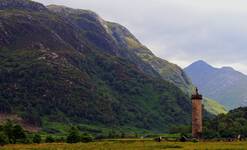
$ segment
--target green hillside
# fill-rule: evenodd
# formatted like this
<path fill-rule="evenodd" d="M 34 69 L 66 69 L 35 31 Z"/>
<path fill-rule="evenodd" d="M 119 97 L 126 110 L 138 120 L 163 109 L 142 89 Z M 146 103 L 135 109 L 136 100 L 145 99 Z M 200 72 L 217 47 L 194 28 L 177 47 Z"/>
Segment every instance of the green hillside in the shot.
<path fill-rule="evenodd" d="M 155 70 L 151 65 L 141 59 L 134 53 L 123 47 L 118 44 L 106 28 L 103 20 L 97 15 L 90 11 L 69 9 L 64 7 L 49 7 L 49 9 L 40 4 L 31 1 L 23 0 L 13 0 L 7 1 L 0 1 L 0 107 L 0 114 L 15 114 L 22 118 L 26 124 L 39 127 L 45 132 L 54 133 L 61 133 L 66 126 L 77 125 L 88 128 L 92 127 L 93 132 L 102 133 L 102 130 L 95 130 L 98 128 L 105 128 L 109 129 L 120 128 L 131 131 L 131 129 L 158 132 L 166 132 L 171 125 L 190 124 L 191 103 L 188 96 L 173 84 L 164 80 Z"/>
<path fill-rule="evenodd" d="M 217 102 L 217 101 L 207 98 L 204 98 L 203 101 L 204 109 L 206 110 L 210 113 L 214 115 L 225 114 L 227 113 L 227 111 L 225 107 Z"/>

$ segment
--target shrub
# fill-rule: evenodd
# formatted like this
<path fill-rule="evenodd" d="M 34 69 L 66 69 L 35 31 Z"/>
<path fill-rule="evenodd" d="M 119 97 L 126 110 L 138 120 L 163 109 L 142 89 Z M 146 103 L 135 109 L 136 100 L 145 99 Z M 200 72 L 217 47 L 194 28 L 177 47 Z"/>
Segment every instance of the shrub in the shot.
<path fill-rule="evenodd" d="M 7 138 L 6 138 L 8 141 L 8 143 L 14 143 L 13 137 L 14 139 L 13 132 L 13 124 L 10 120 L 6 120 L 8 121 L 3 125 L 3 131 Z"/>
<path fill-rule="evenodd" d="M 27 143 L 28 142 L 27 139 L 26 135 L 23 129 L 20 125 L 14 125 L 12 130 L 13 134 L 13 140 L 15 144 L 18 139 L 20 142 L 21 143 Z"/>
<path fill-rule="evenodd" d="M 8 143 L 10 143 L 15 144 L 18 140 L 21 143 L 26 143 L 27 140 L 26 135 L 23 129 L 20 125 L 17 125 L 13 124 L 9 119 L 3 126 L 2 128 L 3 132 L 6 136 L 7 141 L 8 139 Z"/>
<path fill-rule="evenodd" d="M 45 140 L 46 143 L 51 143 L 55 142 L 54 138 L 51 136 L 47 136 Z"/>
<path fill-rule="evenodd" d="M 0 145 L 2 146 L 6 144 L 8 144 L 7 136 L 2 132 L 0 132 Z"/>
<path fill-rule="evenodd" d="M 41 136 L 39 134 L 35 134 L 33 138 L 33 143 L 39 143 L 37 144 L 41 143 Z"/>
<path fill-rule="evenodd" d="M 121 132 L 121 138 L 125 138 L 126 136 L 124 132 Z"/>
<path fill-rule="evenodd" d="M 120 136 L 118 132 L 117 134 L 117 132 L 113 130 L 108 133 L 108 138 L 119 138 Z"/>
<path fill-rule="evenodd" d="M 78 128 L 72 127 L 70 131 L 68 136 L 67 137 L 67 141 L 66 139 L 67 143 L 76 143 L 80 142 L 80 138 L 79 131 L 76 129 Z"/>
<path fill-rule="evenodd" d="M 93 140 L 93 139 L 92 135 L 85 133 L 86 134 L 82 134 L 81 137 L 81 142 L 92 142 Z"/>

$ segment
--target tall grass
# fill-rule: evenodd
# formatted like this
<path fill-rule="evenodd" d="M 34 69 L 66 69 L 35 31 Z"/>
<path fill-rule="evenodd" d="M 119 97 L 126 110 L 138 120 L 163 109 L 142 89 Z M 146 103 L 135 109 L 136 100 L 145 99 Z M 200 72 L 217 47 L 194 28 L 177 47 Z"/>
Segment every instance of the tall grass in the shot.
<path fill-rule="evenodd" d="M 144 150 L 156 150 L 173 149 L 194 150 L 246 150 L 247 148 L 247 142 L 200 142 L 196 143 L 188 142 L 183 143 L 181 142 L 166 142 L 144 141 L 141 140 L 137 141 L 130 141 L 124 140 L 126 141 L 101 141 L 89 143 L 67 144 L 62 143 L 50 144 L 40 144 L 18 145 L 8 145 L 1 148 L 0 149 L 1 150 L 30 150 L 28 149 L 37 150 L 81 150 L 79 149 L 86 150 L 98 150 L 96 149 L 103 150 L 139 150 L 137 149 Z"/>

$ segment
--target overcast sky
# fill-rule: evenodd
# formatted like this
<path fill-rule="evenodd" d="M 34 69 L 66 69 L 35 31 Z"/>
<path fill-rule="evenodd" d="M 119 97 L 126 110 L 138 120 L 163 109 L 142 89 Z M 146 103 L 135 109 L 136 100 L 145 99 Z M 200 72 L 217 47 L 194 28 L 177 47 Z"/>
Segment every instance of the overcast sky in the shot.
<path fill-rule="evenodd" d="M 65 5 L 70 7 L 93 10 L 106 20 L 117 22 L 127 27 L 142 43 L 148 47 L 158 56 L 184 67 L 197 60 L 204 60 L 217 67 L 228 66 L 234 67 L 235 69 L 247 74 L 247 0 L 35 0 L 47 4 L 54 4 Z"/>

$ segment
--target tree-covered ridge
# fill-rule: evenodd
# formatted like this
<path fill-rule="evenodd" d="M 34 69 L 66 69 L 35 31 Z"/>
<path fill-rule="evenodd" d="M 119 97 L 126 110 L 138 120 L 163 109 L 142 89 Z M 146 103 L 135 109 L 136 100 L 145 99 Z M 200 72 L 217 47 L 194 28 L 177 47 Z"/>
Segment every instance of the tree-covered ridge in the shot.
<path fill-rule="evenodd" d="M 31 124 L 46 128 L 45 122 L 56 122 L 67 125 L 74 124 L 88 124 L 98 126 L 102 126 L 110 128 L 115 127 L 123 127 L 136 128 L 158 132 L 167 131 L 171 124 L 190 124 L 190 117 L 191 105 L 188 97 L 178 88 L 171 83 L 164 80 L 155 72 L 151 66 L 144 62 L 132 53 L 128 54 L 138 59 L 135 62 L 123 56 L 127 53 L 122 53 L 124 48 L 120 48 L 112 39 L 96 16 L 90 12 L 66 15 L 48 10 L 41 11 L 13 8 L 0 11 L 0 103 L 0 113 L 13 113 L 18 115 Z M 142 64 L 137 65 L 137 61 Z"/>
<path fill-rule="evenodd" d="M 219 115 L 213 119 L 205 121 L 205 126 L 204 133 L 205 137 L 210 138 L 221 138 L 219 137 L 228 138 L 235 138 L 240 135 L 242 137 L 247 137 L 247 108 L 245 107 L 242 107 L 229 111 L 229 113 Z"/>

